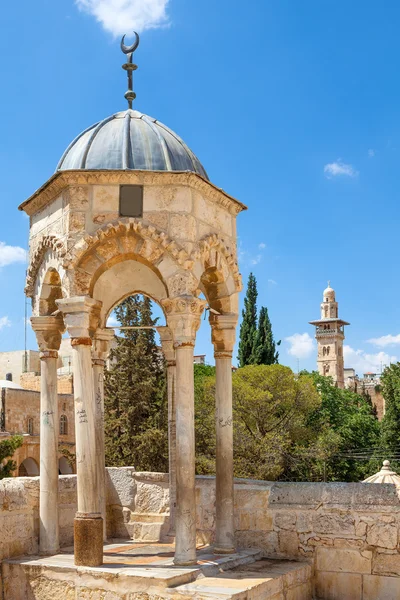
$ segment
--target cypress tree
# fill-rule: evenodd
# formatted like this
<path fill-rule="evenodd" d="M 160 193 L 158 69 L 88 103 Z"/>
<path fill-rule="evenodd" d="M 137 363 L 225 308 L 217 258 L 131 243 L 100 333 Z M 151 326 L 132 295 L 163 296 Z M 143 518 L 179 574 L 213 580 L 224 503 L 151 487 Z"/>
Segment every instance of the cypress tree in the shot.
<path fill-rule="evenodd" d="M 266 307 L 261 307 L 258 323 L 258 328 L 254 340 L 253 351 L 251 357 L 251 364 L 262 365 L 260 364 L 269 365 L 278 363 L 279 353 L 275 347 L 280 345 L 280 341 L 275 343 L 272 331 L 272 328 L 267 309 Z"/>
<path fill-rule="evenodd" d="M 242 322 L 240 327 L 239 346 L 239 351 L 238 355 L 239 367 L 243 367 L 252 363 L 251 359 L 253 351 L 254 343 L 257 330 L 257 308 L 256 304 L 257 300 L 257 287 L 256 280 L 253 274 L 250 273 L 248 281 L 246 296 L 244 300 L 244 308 L 242 312 Z"/>
<path fill-rule="evenodd" d="M 110 351 L 110 370 L 105 373 L 105 427 L 106 465 L 111 466 L 134 466 L 137 470 L 163 471 L 167 469 L 168 445 L 166 391 L 164 362 L 160 351 L 156 344 L 154 329 L 127 329 L 117 339 L 116 347 Z M 150 298 L 135 295 L 127 298 L 115 308 L 115 315 L 123 327 L 152 326 L 157 322 L 152 318 Z"/>

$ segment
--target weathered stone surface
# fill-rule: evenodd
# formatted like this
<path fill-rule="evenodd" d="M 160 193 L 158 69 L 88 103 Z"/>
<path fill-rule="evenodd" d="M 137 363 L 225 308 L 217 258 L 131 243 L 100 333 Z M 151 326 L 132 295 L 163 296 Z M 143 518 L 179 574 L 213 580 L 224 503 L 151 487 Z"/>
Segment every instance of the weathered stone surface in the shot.
<path fill-rule="evenodd" d="M 92 205 L 94 211 L 103 212 L 105 211 L 110 212 L 114 212 L 118 213 L 119 207 L 119 185 L 94 185 L 93 188 L 93 196 Z"/>
<path fill-rule="evenodd" d="M 355 517 L 350 513 L 344 513 L 338 514 L 334 513 L 330 514 L 324 513 L 326 514 L 316 514 L 313 518 L 313 527 L 315 532 L 326 534 L 350 534 L 355 535 Z"/>
<path fill-rule="evenodd" d="M 134 511 L 136 503 L 135 501 L 136 493 L 136 483 L 134 476 L 135 469 L 132 467 L 126 467 L 124 468 L 108 468 L 106 475 L 107 499 L 107 504 L 112 505 L 121 505 Z"/>
<path fill-rule="evenodd" d="M 361 551 L 345 549 L 318 548 L 316 552 L 316 569 L 320 571 L 346 572 L 355 573 L 365 573 L 370 574 L 372 566 L 372 552 L 367 550 Z"/>
<path fill-rule="evenodd" d="M 387 553 L 377 552 L 374 556 L 373 562 L 372 573 L 378 575 L 396 576 L 400 577 L 400 554 L 396 552 L 397 553 Z"/>
<path fill-rule="evenodd" d="M 398 529 L 394 525 L 378 522 L 368 527 L 367 534 L 367 542 L 372 546 L 376 546 L 384 548 L 393 549 L 397 547 L 398 533 Z"/>
<path fill-rule="evenodd" d="M 295 513 L 280 512 L 275 515 L 274 523 L 275 527 L 286 530 L 290 530 L 292 531 L 296 530 L 296 523 L 297 517 Z"/>
<path fill-rule="evenodd" d="M 350 573 L 341 573 L 325 572 L 317 571 L 315 577 L 315 586 L 316 600 L 366 600 L 362 598 L 362 575 Z M 377 600 L 376 596 L 373 600 Z"/>
<path fill-rule="evenodd" d="M 363 579 L 363 596 L 362 600 L 398 600 L 400 597 L 400 578 L 394 577 L 381 577 L 373 575 L 366 575 Z"/>
<path fill-rule="evenodd" d="M 103 562 L 103 522 L 102 518 L 86 518 L 75 517 L 74 522 L 74 557 L 75 565 L 79 566 L 92 567 L 100 566 Z M 90 539 L 90 544 L 87 543 Z"/>

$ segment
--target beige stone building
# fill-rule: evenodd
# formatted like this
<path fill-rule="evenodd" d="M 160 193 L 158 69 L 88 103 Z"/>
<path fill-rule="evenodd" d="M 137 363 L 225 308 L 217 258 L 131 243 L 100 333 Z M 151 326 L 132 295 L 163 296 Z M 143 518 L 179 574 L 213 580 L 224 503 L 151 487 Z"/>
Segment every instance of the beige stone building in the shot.
<path fill-rule="evenodd" d="M 326 376 L 330 376 L 339 387 L 344 388 L 344 359 L 343 355 L 344 327 L 350 324 L 339 318 L 338 304 L 336 301 L 335 292 L 328 283 L 328 287 L 323 291 L 323 300 L 321 304 L 321 319 L 309 322 L 316 327 L 316 336 L 318 350 L 317 359 L 318 370 L 321 375 Z"/>

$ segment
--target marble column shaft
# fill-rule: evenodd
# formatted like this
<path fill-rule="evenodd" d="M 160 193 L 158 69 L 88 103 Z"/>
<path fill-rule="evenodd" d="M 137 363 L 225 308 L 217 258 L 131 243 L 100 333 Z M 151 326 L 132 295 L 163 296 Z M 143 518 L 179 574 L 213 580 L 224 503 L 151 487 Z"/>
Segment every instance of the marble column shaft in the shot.
<path fill-rule="evenodd" d="M 40 351 L 41 369 L 40 424 L 40 482 L 39 517 L 39 549 L 41 554 L 46 555 L 56 554 L 59 550 L 59 498 L 58 487 L 59 465 L 59 452 L 58 448 L 59 430 L 57 383 L 57 370 L 58 350 L 60 346 L 63 327 L 62 319 L 50 316 L 32 317 L 31 322 L 36 335 Z"/>
<path fill-rule="evenodd" d="M 98 471 L 98 478 L 99 484 L 98 491 L 100 496 L 101 512 L 103 520 L 103 538 L 105 542 L 107 538 L 106 509 L 106 480 L 105 457 L 105 442 L 104 419 L 104 370 L 109 352 L 111 341 L 115 338 L 114 330 L 110 329 L 98 329 L 94 336 L 94 342 L 92 354 L 93 372 L 93 376 L 96 405 L 96 412 L 97 458 L 96 463 Z"/>
<path fill-rule="evenodd" d="M 233 425 L 232 402 L 232 354 L 235 337 L 235 331 L 237 320 L 236 315 L 217 315 L 211 314 L 210 319 L 212 330 L 212 339 L 215 351 L 216 375 L 216 416 L 215 420 L 216 426 L 216 537 L 214 551 L 218 553 L 235 553 L 234 530 L 234 494 L 233 471 Z"/>
<path fill-rule="evenodd" d="M 76 449 L 78 510 L 76 514 L 74 525 L 74 544 L 75 564 L 82 566 L 98 566 L 102 564 L 103 550 L 103 521 L 101 515 L 101 501 L 98 463 L 99 445 L 98 423 L 92 364 L 92 338 L 97 326 L 101 304 L 88 297 L 76 297 L 56 302 L 63 312 L 67 328 L 70 335 L 73 354 Z"/>
<path fill-rule="evenodd" d="M 200 317 L 206 303 L 202 300 L 189 296 L 182 296 L 162 301 L 167 315 L 167 323 L 173 335 L 176 360 L 176 475 L 175 555 L 174 563 L 178 565 L 190 565 L 196 563 L 196 502 L 195 479 L 195 447 L 194 424 L 194 375 L 193 360 L 195 337 L 200 324 Z"/>

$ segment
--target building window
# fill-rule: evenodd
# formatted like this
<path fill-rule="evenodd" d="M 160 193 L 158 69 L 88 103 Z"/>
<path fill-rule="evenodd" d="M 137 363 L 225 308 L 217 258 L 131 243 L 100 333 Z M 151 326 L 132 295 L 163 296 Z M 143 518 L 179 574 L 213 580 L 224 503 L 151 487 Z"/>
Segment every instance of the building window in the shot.
<path fill-rule="evenodd" d="M 67 435 L 68 433 L 68 421 L 66 415 L 61 415 L 60 420 L 60 435 Z"/>
<path fill-rule="evenodd" d="M 143 216 L 143 186 L 137 185 L 120 185 L 120 205 L 119 210 L 120 216 L 125 217 L 135 217 L 139 218 Z"/>
<path fill-rule="evenodd" d="M 34 431 L 33 420 L 33 418 L 28 418 L 27 425 L 27 431 L 29 435 L 33 435 Z"/>
<path fill-rule="evenodd" d="M 329 355 L 330 351 L 330 347 L 328 346 L 326 350 L 326 354 Z"/>

